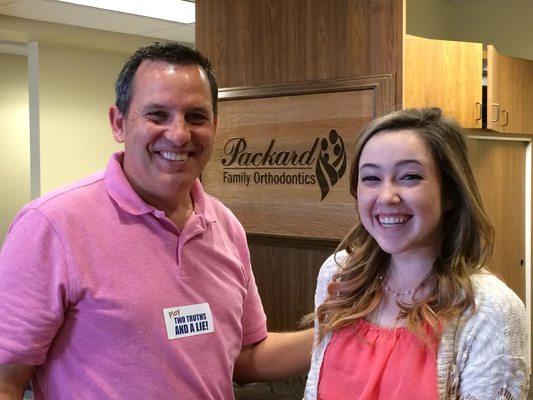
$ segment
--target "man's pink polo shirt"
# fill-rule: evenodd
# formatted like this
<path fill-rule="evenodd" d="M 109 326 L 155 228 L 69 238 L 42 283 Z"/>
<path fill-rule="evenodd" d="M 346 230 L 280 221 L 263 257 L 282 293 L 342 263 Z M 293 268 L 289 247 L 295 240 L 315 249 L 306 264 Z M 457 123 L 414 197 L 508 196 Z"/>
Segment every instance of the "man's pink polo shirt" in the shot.
<path fill-rule="evenodd" d="M 45 196 L 27 205 L 14 220 L 0 254 L 0 364 L 20 363 L 37 365 L 33 386 L 36 399 L 233 399 L 232 378 L 234 362 L 242 346 L 262 340 L 266 335 L 266 320 L 251 269 L 245 233 L 234 215 L 217 200 L 205 194 L 199 182 L 195 183 L 192 192 L 195 210 L 180 233 L 164 214 L 143 201 L 124 177 L 121 166 L 122 153 L 116 153 L 111 159 L 107 169 L 67 188 Z"/>

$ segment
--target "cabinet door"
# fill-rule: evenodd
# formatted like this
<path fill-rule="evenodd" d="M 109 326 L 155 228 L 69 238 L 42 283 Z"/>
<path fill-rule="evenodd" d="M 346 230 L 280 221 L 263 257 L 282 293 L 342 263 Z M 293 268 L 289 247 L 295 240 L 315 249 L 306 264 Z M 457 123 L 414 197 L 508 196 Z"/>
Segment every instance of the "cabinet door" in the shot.
<path fill-rule="evenodd" d="M 464 128 L 481 128 L 482 78 L 482 44 L 462 42 L 427 39 L 409 35 L 404 35 L 403 52 L 403 86 L 403 108 L 436 106 L 441 108 L 446 115 L 456 119 Z"/>
<path fill-rule="evenodd" d="M 533 61 L 509 57 L 499 54 L 493 46 L 487 46 L 487 101 L 488 105 L 487 116 L 487 128 L 501 132 L 533 134 Z"/>
<path fill-rule="evenodd" d="M 485 209 L 496 231 L 494 253 L 488 269 L 505 282 L 525 302 L 525 282 L 526 277 L 525 254 L 525 195 L 526 143 L 518 141 L 513 141 L 481 139 L 469 139 L 468 144 L 470 162 L 480 190 Z"/>

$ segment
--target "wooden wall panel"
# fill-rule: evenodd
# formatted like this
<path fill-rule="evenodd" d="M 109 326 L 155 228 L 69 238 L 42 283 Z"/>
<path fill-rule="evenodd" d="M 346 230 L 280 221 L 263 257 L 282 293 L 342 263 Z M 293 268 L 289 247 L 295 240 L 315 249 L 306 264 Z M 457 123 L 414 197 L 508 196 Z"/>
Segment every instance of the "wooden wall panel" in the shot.
<path fill-rule="evenodd" d="M 196 47 L 212 60 L 221 87 L 258 86 L 264 85 L 388 74 L 398 75 L 401 68 L 402 12 L 402 0 L 328 0 L 318 1 L 296 0 L 196 0 Z M 401 82 L 396 81 L 396 105 L 401 105 Z"/>
<path fill-rule="evenodd" d="M 301 318 L 314 310 L 314 293 L 316 286 L 316 279 L 321 265 L 334 251 L 338 243 L 333 241 L 322 241 L 291 239 L 283 239 L 265 236 L 249 235 L 248 239 L 251 255 L 251 259 L 258 288 L 268 319 L 268 329 L 274 331 L 288 331 L 298 329 Z"/>
<path fill-rule="evenodd" d="M 340 240 L 355 222 L 354 200 L 349 190 L 349 164 L 352 158 L 355 141 L 362 127 L 378 115 L 392 110 L 393 80 L 388 76 L 361 79 L 323 81 L 300 84 L 264 86 L 260 89 L 246 88 L 220 91 L 219 119 L 213 155 L 202 174 L 202 182 L 206 191 L 223 201 L 241 221 L 247 233 L 322 239 Z M 265 154 L 292 154 L 306 155 L 303 162 L 280 162 L 268 157 L 264 158 Z M 379 99 L 385 100 L 388 109 L 379 103 Z M 343 214 L 336 224 L 330 223 Z M 332 134 L 337 135 L 333 147 Z M 325 163 L 330 169 L 327 174 L 324 168 Z M 279 177 L 291 179 L 280 182 Z M 267 181 L 267 177 L 278 181 Z"/>
<path fill-rule="evenodd" d="M 403 0 L 196 0 L 196 47 L 212 60 L 220 88 L 256 87 L 340 79 L 348 79 L 391 74 L 394 81 L 393 99 L 386 108 L 401 108 L 401 83 L 398 77 L 401 73 Z M 322 262 L 336 247 L 317 240 L 270 238 L 250 236 L 250 249 L 254 271 L 269 321 L 269 328 L 276 330 L 295 329 L 299 319 L 311 310 L 317 273 Z M 345 218 L 345 213 L 339 213 L 338 219 Z M 331 224 L 336 224 L 336 219 L 332 218 Z"/>
<path fill-rule="evenodd" d="M 525 270 L 525 188 L 526 148 L 527 142 L 484 139 L 468 139 L 469 158 L 481 195 L 485 209 L 496 231 L 494 253 L 488 269 L 500 278 L 525 302 L 526 275 Z"/>

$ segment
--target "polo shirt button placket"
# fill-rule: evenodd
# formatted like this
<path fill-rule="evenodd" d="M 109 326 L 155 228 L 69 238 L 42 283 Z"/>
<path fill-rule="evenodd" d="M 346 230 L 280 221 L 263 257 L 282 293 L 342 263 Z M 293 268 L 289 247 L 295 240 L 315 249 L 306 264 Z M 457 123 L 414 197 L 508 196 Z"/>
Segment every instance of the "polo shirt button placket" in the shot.
<path fill-rule="evenodd" d="M 160 221 L 162 225 L 166 225 L 170 230 L 170 231 L 178 237 L 179 237 L 180 233 L 180 232 L 171 220 L 167 218 L 164 212 L 159 210 L 154 210 L 153 212 L 152 210 L 152 215 Z"/>

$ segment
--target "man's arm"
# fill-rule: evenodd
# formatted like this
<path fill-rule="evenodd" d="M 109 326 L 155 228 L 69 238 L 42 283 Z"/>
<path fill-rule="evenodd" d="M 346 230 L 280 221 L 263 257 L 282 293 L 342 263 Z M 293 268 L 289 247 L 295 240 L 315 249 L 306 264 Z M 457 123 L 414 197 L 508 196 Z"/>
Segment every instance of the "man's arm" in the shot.
<path fill-rule="evenodd" d="M 34 366 L 22 364 L 13 364 L 11 365 L 0 365 L 0 400 L 19 400 L 23 398 L 26 389 L 33 374 Z"/>
<path fill-rule="evenodd" d="M 308 329 L 303 331 L 284 333 L 279 333 L 269 332 L 267 337 L 262 341 L 255 344 L 243 347 L 236 361 L 234 373 L 234 378 L 238 383 L 247 382 L 277 380 L 300 375 L 307 372 L 310 365 L 313 342 L 313 329 Z"/>

